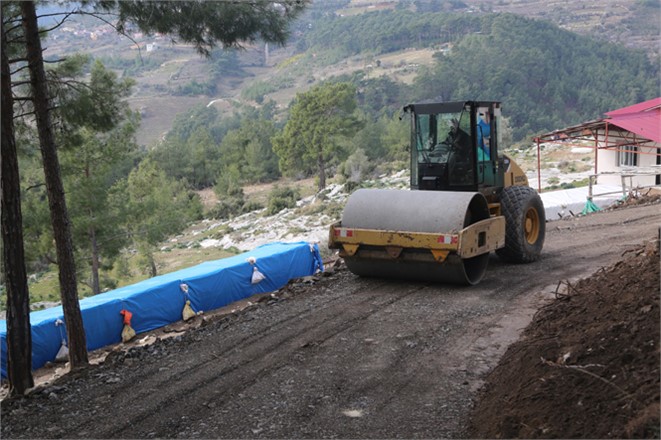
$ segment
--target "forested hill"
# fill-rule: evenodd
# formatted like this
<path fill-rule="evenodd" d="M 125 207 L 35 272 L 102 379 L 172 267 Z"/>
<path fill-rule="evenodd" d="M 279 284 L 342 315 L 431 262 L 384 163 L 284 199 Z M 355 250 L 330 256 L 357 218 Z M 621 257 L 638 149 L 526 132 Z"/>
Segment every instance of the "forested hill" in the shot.
<path fill-rule="evenodd" d="M 371 53 L 376 59 L 386 53 L 413 47 L 438 49 L 434 66 L 422 71 L 406 94 L 409 100 L 431 99 L 436 98 L 444 100 L 486 99 L 503 101 L 513 129 L 515 139 L 596 117 L 607 111 L 657 96 L 660 90 L 658 57 L 653 63 L 645 53 L 563 30 L 552 23 L 511 14 L 486 14 L 430 13 L 420 14 L 405 10 L 389 10 L 348 17 L 334 17 L 319 21 L 303 38 L 305 45 L 319 58 L 331 63 L 353 55 Z"/>
<path fill-rule="evenodd" d="M 485 16 L 482 21 L 482 33 L 467 36 L 458 41 L 449 55 L 439 57 L 436 66 L 417 78 L 415 91 L 446 99 L 457 99 L 468 96 L 480 99 L 492 99 L 506 101 L 515 138 L 545 130 L 549 130 L 596 117 L 607 111 L 656 97 L 660 90 L 659 65 L 651 63 L 645 53 L 628 49 L 609 43 L 604 43 L 563 30 L 547 22 L 527 19 L 515 15 L 505 14 Z"/>
<path fill-rule="evenodd" d="M 408 10 L 385 10 L 344 17 L 333 14 L 326 16 L 321 20 L 316 21 L 302 39 L 304 44 L 299 43 L 298 48 L 304 47 L 312 51 L 331 55 L 335 58 L 339 59 L 362 53 L 382 54 L 413 47 L 419 48 L 436 47 L 443 43 L 456 40 L 465 35 L 480 31 L 484 17 L 472 14 L 446 13 L 419 13 Z"/>
<path fill-rule="evenodd" d="M 277 188 L 267 197 L 256 198 L 242 190 L 245 185 L 277 181 L 284 173 L 297 179 L 323 173 L 358 184 L 368 176 L 405 165 L 409 136 L 407 121 L 399 119 L 400 109 L 408 103 L 428 99 L 455 100 L 480 99 L 502 101 L 514 142 L 530 144 L 530 135 L 596 118 L 607 111 L 656 97 L 661 89 L 658 56 L 566 31 L 551 22 L 466 7 L 479 0 L 318 0 L 292 26 L 291 37 L 283 49 L 255 42 L 242 51 L 217 48 L 205 59 L 186 44 L 170 44 L 166 37 L 129 30 L 131 38 L 123 37 L 94 17 L 73 16 L 47 34 L 48 59 L 69 59 L 66 63 L 53 62 L 52 71 L 89 85 L 91 90 L 111 90 L 102 108 L 114 111 L 121 122 L 107 133 L 85 126 L 58 130 L 62 175 L 82 279 L 90 286 L 108 288 L 157 272 L 157 265 L 167 258 L 155 256 L 163 241 L 182 232 L 191 221 L 206 218 L 226 219 L 268 204 L 269 213 L 296 203 L 296 193 L 290 188 Z M 49 268 L 55 259 L 42 166 L 31 124 L 22 124 L 20 144 L 24 231 L 28 269 L 33 273 L 50 273 L 49 283 L 57 278 Z M 314 119 L 315 111 L 303 111 L 303 102 L 320 107 L 340 96 L 347 98 L 325 114 L 347 116 L 337 119 Z M 659 16 L 658 1 L 619 0 L 638 15 Z M 323 144 L 297 138 L 306 135 L 326 123 L 322 155 L 310 149 Z M 56 105 L 58 117 L 86 114 L 73 100 Z M 203 206 L 196 190 L 214 189 L 218 202 Z M 192 262 L 170 253 L 168 259 L 182 266 Z M 50 300 L 55 287 L 42 288 Z M 18 68 L 16 81 L 27 85 Z M 75 51 L 89 53 L 89 57 L 74 56 Z M 225 234 L 242 231 L 219 231 L 217 238 Z M 500 2 L 503 8 L 516 2 Z"/>

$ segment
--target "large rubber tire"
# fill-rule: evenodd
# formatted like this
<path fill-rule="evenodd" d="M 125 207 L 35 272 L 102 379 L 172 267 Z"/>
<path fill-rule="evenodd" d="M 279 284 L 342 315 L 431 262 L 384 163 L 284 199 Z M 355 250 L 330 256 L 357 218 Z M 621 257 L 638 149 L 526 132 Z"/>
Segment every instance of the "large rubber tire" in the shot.
<path fill-rule="evenodd" d="M 505 247 L 495 251 L 500 257 L 509 262 L 520 263 L 528 263 L 538 260 L 542 250 L 545 237 L 545 212 L 542 200 L 534 189 L 526 186 L 511 186 L 503 189 L 501 196 L 501 211 L 506 220 L 506 230 Z"/>

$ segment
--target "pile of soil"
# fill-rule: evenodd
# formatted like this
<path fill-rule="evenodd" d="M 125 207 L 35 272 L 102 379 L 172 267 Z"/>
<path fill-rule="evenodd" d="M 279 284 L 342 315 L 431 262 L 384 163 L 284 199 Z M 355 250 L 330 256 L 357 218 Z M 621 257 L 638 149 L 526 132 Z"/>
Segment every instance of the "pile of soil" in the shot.
<path fill-rule="evenodd" d="M 630 192 L 625 199 L 616 203 L 608 208 L 612 210 L 615 209 L 626 208 L 632 206 L 652 204 L 658 204 L 661 200 L 661 190 L 655 187 L 653 188 L 648 188 Z"/>
<path fill-rule="evenodd" d="M 658 241 L 624 253 L 622 260 L 573 285 L 566 282 L 556 290 L 556 300 L 540 310 L 519 341 L 510 346 L 497 367 L 489 374 L 473 412 L 469 434 L 475 438 L 659 438 L 660 356 L 660 313 L 659 308 L 660 286 Z"/>

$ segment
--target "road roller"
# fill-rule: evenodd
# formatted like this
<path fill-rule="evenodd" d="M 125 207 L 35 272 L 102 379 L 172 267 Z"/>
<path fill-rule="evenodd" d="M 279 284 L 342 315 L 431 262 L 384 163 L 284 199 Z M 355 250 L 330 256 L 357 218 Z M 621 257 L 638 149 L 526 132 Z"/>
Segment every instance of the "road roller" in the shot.
<path fill-rule="evenodd" d="M 330 226 L 328 247 L 338 250 L 350 271 L 360 276 L 393 278 L 470 285 L 478 284 L 486 272 L 491 250 L 508 262 L 525 263 L 536 261 L 541 253 L 545 236 L 545 213 L 543 204 L 537 192 L 529 186 L 525 173 L 508 155 L 499 151 L 501 136 L 501 103 L 494 101 L 462 101 L 458 102 L 427 102 L 406 105 L 403 110 L 411 118 L 410 163 L 410 190 L 374 189 L 357 189 L 348 199 L 340 221 Z"/>

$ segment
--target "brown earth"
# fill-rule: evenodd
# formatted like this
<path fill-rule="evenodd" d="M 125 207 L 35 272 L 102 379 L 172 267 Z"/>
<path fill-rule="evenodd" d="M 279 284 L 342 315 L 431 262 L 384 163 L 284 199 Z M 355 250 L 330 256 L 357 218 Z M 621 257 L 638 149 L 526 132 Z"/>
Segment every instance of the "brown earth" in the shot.
<path fill-rule="evenodd" d="M 155 341 L 147 346 L 137 342 L 104 350 L 105 362 L 46 382 L 24 398 L 5 398 L 1 404 L 1 438 L 419 438 L 540 436 L 587 437 L 658 436 L 659 370 L 659 257 L 639 245 L 656 238 L 661 220 L 660 204 L 654 203 L 548 223 L 544 254 L 539 262 L 528 265 L 508 265 L 493 257 L 484 280 L 478 286 L 464 287 L 358 278 L 338 265 L 325 276 L 298 281 L 234 313 L 204 315 L 145 336 Z M 537 312 L 537 319 L 520 344 L 512 346 Z M 596 278 L 578 281 L 596 272 Z"/>
<path fill-rule="evenodd" d="M 520 340 L 510 346 L 498 366 L 488 376 L 479 402 L 473 412 L 471 436 L 478 438 L 659 438 L 659 356 L 659 290 L 660 286 L 658 241 L 626 253 L 622 260 L 575 284 L 567 283 L 564 291 L 555 301 L 541 309 Z"/>

